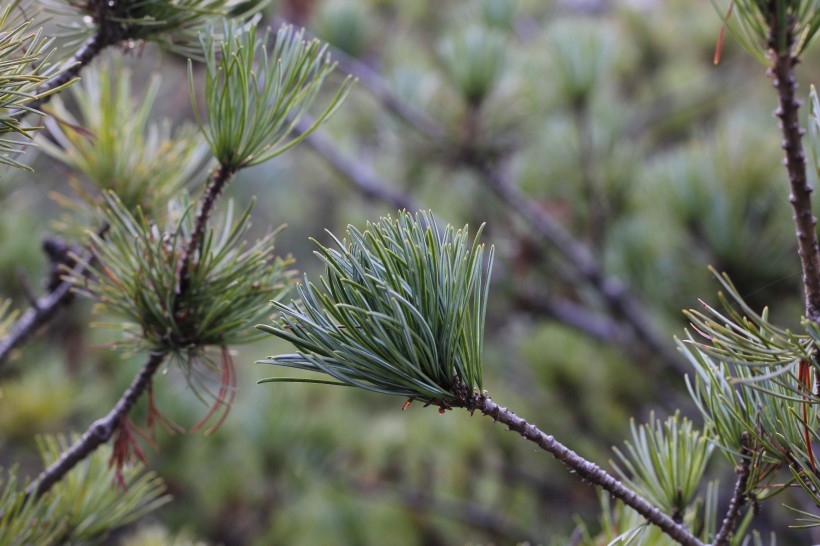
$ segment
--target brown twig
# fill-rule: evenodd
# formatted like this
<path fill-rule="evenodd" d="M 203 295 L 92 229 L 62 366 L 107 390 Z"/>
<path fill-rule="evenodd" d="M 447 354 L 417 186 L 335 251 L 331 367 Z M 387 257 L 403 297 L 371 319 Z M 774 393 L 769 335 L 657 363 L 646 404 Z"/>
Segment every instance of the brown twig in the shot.
<path fill-rule="evenodd" d="M 69 304 L 73 297 L 72 282 L 65 278 L 60 282 L 46 295 L 33 302 L 31 306 L 17 321 L 7 336 L 0 340 L 0 366 L 4 363 L 13 350 L 30 338 L 37 330 L 51 321 L 56 315 L 60 308 Z M 88 256 L 75 265 L 69 276 L 74 277 L 80 277 L 86 274 L 86 267 L 82 264 L 89 260 L 91 256 Z"/>
<path fill-rule="evenodd" d="M 166 353 L 151 353 L 147 361 L 113 408 L 106 416 L 94 422 L 82 436 L 67 450 L 61 454 L 60 458 L 43 471 L 29 486 L 26 490 L 26 495 L 38 498 L 49 490 L 58 482 L 75 466 L 112 437 L 120 422 L 130 411 L 141 395 L 147 390 L 151 383 L 152 377 L 166 357 Z"/>
<path fill-rule="evenodd" d="M 183 294 L 187 288 L 190 281 L 190 270 L 194 256 L 199 250 L 205 235 L 207 224 L 217 200 L 236 172 L 236 168 L 220 165 L 214 172 L 205 189 L 195 221 L 194 228 L 181 256 L 177 272 L 177 295 Z"/>
<path fill-rule="evenodd" d="M 25 105 L 28 109 L 39 110 L 55 95 L 55 91 L 78 77 L 81 71 L 97 56 L 107 47 L 116 43 L 110 33 L 99 31 L 86 41 L 70 60 L 65 63 L 71 66 L 43 84 L 37 91 L 39 98 L 30 102 Z"/>
<path fill-rule="evenodd" d="M 498 422 L 503 423 L 526 439 L 536 444 L 567 466 L 582 479 L 602 488 L 615 498 L 619 499 L 680 544 L 686 546 L 705 546 L 683 525 L 678 523 L 629 489 L 621 482 L 593 463 L 585 459 L 536 427 L 506 408 L 500 406 L 483 394 L 466 401 L 465 406 L 471 410 L 476 410 Z"/>
<path fill-rule="evenodd" d="M 748 432 L 744 431 L 741 435 L 740 443 L 741 447 L 741 456 L 737 472 L 737 480 L 734 489 L 726 514 L 719 530 L 715 537 L 712 546 L 724 546 L 728 544 L 730 536 L 735 528 L 740 510 L 746 503 L 746 490 L 749 476 L 751 459 L 751 450 L 749 444 L 750 439 Z"/>
<path fill-rule="evenodd" d="M 789 22 L 780 26 L 775 15 L 770 20 L 769 43 L 771 66 L 769 73 L 778 96 L 778 107 L 774 114 L 779 118 L 783 139 L 781 145 L 785 153 L 785 162 L 791 190 L 790 201 L 792 208 L 803 275 L 806 315 L 808 319 L 814 322 L 820 322 L 820 249 L 816 234 L 816 219 L 812 213 L 811 194 L 813 190 L 807 179 L 805 154 L 802 143 L 802 137 L 805 132 L 800 126 L 798 111 L 801 104 L 796 95 L 798 86 L 795 75 L 795 69 L 798 59 L 791 51 L 794 42 L 793 27 Z M 780 37 L 779 28 L 784 28 L 786 35 Z M 780 50 L 781 37 L 784 48 Z"/>

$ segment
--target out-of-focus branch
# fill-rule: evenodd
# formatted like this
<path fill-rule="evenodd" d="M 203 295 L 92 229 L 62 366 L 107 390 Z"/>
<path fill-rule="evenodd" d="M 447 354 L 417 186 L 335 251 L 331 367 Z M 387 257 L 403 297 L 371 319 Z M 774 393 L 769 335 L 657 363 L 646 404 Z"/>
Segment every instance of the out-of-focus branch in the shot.
<path fill-rule="evenodd" d="M 4 364 L 13 350 L 31 337 L 38 329 L 51 321 L 61 307 L 69 304 L 73 298 L 72 283 L 66 279 L 56 284 L 48 294 L 36 300 L 33 304 L 16 322 L 7 336 L 0 340 L 0 367 Z M 75 277 L 82 277 L 86 271 L 83 263 L 90 261 L 90 256 L 85 256 L 73 269 L 70 276 Z"/>
<path fill-rule="evenodd" d="M 27 108 L 39 110 L 55 95 L 54 91 L 59 89 L 78 77 L 81 71 L 98 55 L 107 47 L 116 42 L 111 42 L 108 34 L 101 32 L 97 32 L 83 44 L 79 49 L 66 64 L 70 67 L 53 78 L 45 82 L 38 91 L 40 98 L 26 104 Z"/>
<path fill-rule="evenodd" d="M 140 397 L 149 388 L 153 376 L 166 357 L 166 353 L 152 353 L 138 374 L 109 413 L 104 417 L 95 421 L 76 443 L 61 455 L 59 459 L 42 472 L 36 480 L 32 482 L 26 490 L 26 495 L 38 498 L 49 490 L 58 482 L 75 466 L 112 437 L 116 429 L 127 415 Z"/>
<path fill-rule="evenodd" d="M 649 313 L 620 280 L 607 276 L 586 245 L 574 238 L 549 214 L 515 188 L 500 169 L 467 156 L 467 165 L 476 170 L 485 184 L 515 213 L 521 217 L 563 254 L 585 282 L 598 292 L 603 300 L 616 316 L 621 317 L 628 323 L 638 340 L 671 367 L 683 373 L 690 369 L 674 349 L 672 343 L 656 330 Z M 359 79 L 360 83 L 387 109 L 429 138 L 441 138 L 445 133 L 444 129 L 426 116 L 401 101 L 378 74 L 365 65 L 339 52 L 334 52 L 341 66 Z M 407 207 L 407 196 L 398 195 L 363 165 L 346 157 L 334 147 L 332 143 L 315 132 L 308 140 L 309 144 L 333 166 L 335 170 L 350 180 L 368 197 L 382 200 L 400 208 L 415 209 L 415 205 Z"/>
<path fill-rule="evenodd" d="M 360 193 L 369 199 L 383 201 L 398 210 L 405 210 L 412 211 L 419 210 L 420 206 L 409 196 L 383 182 L 377 174 L 368 166 L 361 162 L 350 158 L 338 149 L 330 140 L 317 130 L 306 137 L 305 142 L 316 152 L 325 159 L 334 170 L 352 183 Z M 301 119 L 293 131 L 301 136 L 311 124 L 309 120 Z"/>
<path fill-rule="evenodd" d="M 608 316 L 591 310 L 584 306 L 566 299 L 540 297 L 534 293 L 521 291 L 514 296 L 517 307 L 522 310 L 536 314 L 552 317 L 560 322 L 578 330 L 591 337 L 607 343 L 611 343 L 623 346 L 629 346 L 635 343 L 635 337 L 631 331 Z"/>
<path fill-rule="evenodd" d="M 654 327 L 649 313 L 618 279 L 607 276 L 601 267 L 584 244 L 574 238 L 547 212 L 517 189 L 502 170 L 485 164 L 474 166 L 485 184 L 490 189 L 518 216 L 525 221 L 556 248 L 578 272 L 582 280 L 595 289 L 610 309 L 618 316 L 622 317 L 634 331 L 639 340 L 661 358 L 668 365 L 683 373 L 688 372 L 688 367 L 673 348 L 672 343 L 661 335 Z"/>

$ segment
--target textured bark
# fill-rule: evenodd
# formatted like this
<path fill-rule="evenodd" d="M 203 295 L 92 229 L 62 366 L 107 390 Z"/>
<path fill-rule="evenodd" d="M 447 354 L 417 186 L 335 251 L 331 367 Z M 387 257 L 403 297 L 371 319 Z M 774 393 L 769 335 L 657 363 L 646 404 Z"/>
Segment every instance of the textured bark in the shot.
<path fill-rule="evenodd" d="M 770 36 L 769 40 L 771 67 L 769 72 L 778 96 L 778 107 L 774 114 L 780 119 L 780 127 L 783 138 L 781 145 L 785 153 L 785 162 L 791 190 L 790 201 L 792 207 L 798 245 L 798 251 L 802 268 L 806 315 L 808 319 L 814 322 L 820 322 L 820 249 L 816 233 L 816 217 L 812 214 L 811 194 L 813 190 L 808 181 L 806 171 L 806 161 L 802 141 L 805 131 L 801 128 L 798 113 L 801 103 L 797 98 L 797 90 L 798 86 L 795 75 L 795 67 L 798 61 L 791 51 L 794 40 L 792 24 L 781 25 L 787 36 L 780 36 L 780 28 L 776 16 L 771 16 L 770 21 Z M 779 44 L 785 44 L 781 51 Z"/>
<path fill-rule="evenodd" d="M 704 546 L 702 542 L 681 525 L 629 489 L 621 482 L 595 464 L 585 459 L 536 427 L 506 408 L 500 406 L 485 396 L 477 396 L 465 404 L 470 410 L 475 409 L 499 422 L 503 423 L 526 439 L 536 444 L 567 466 L 582 479 L 602 488 L 612 496 L 620 500 L 643 516 L 648 521 L 659 528 L 672 539 L 685 546 Z"/>
<path fill-rule="evenodd" d="M 128 414 L 142 394 L 147 390 L 151 383 L 152 377 L 166 357 L 166 353 L 152 353 L 140 372 L 135 378 L 109 413 L 104 417 L 94 422 L 75 444 L 61 454 L 60 458 L 41 473 L 38 477 L 26 490 L 26 496 L 34 495 L 35 499 L 47 492 L 73 468 L 111 438 L 122 418 Z"/>

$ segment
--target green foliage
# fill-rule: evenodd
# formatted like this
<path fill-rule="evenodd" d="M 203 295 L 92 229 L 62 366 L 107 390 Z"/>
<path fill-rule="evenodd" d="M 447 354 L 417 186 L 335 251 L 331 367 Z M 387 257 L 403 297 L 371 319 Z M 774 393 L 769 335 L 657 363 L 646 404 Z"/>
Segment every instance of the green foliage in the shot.
<path fill-rule="evenodd" d="M 775 0 L 771 2 L 758 0 L 733 0 L 727 1 L 711 0 L 714 7 L 722 16 L 725 26 L 747 51 L 763 64 L 769 64 L 770 35 L 768 31 L 769 21 L 774 19 L 779 23 L 776 38 L 776 51 L 799 57 L 807 47 L 815 38 L 820 25 L 820 4 L 815 0 Z M 786 42 L 787 29 L 795 38 L 791 44 Z"/>
<path fill-rule="evenodd" d="M 782 487 L 768 487 L 779 476 L 777 470 L 798 464 L 815 465 L 810 443 L 817 435 L 812 424 L 817 422 L 820 411 L 812 390 L 811 374 L 813 342 L 809 336 L 799 336 L 771 325 L 767 318 L 768 312 L 756 313 L 744 302 L 726 275 L 718 276 L 729 297 L 719 294 L 726 316 L 704 303 L 705 313 L 690 310 L 687 314 L 695 329 L 706 342 L 696 341 L 692 337 L 680 344 L 696 371 L 695 379 L 687 381 L 692 397 L 709 425 L 714 431 L 714 441 L 736 465 L 743 456 L 742 436 L 745 432 L 752 438 L 750 487 L 760 499 L 782 492 Z"/>
<path fill-rule="evenodd" d="M 431 213 L 412 214 L 403 211 L 396 220 L 386 216 L 377 223 L 368 223 L 364 233 L 349 225 L 347 232 L 350 241 L 342 241 L 331 235 L 338 249 L 327 248 L 314 241 L 318 249 L 316 254 L 326 266 L 319 288 L 306 279 L 298 288 L 301 301 L 286 305 L 274 302 L 274 306 L 282 314 L 281 323 L 272 326 L 260 325 L 260 329 L 294 344 L 300 353 L 275 356 L 258 362 L 328 374 L 337 381 L 330 384 L 355 386 L 368 390 L 446 404 L 464 402 L 466 396 L 482 389 L 482 347 L 489 275 L 493 253 L 491 248 L 485 273 L 483 245 L 478 244 L 478 235 L 471 245 L 467 227 L 457 231 L 449 225 L 440 233 Z M 310 381 L 285 378 L 280 381 Z"/>
<path fill-rule="evenodd" d="M 107 37 L 115 42 L 125 42 L 130 47 L 141 41 L 155 42 L 165 49 L 189 57 L 195 57 L 201 54 L 198 48 L 199 35 L 210 30 L 211 26 L 227 17 L 242 19 L 249 17 L 264 7 L 270 0 L 120 0 L 113 2 L 77 2 L 66 0 L 49 0 L 51 9 L 66 16 L 71 22 L 64 30 L 75 42 L 86 38 L 96 32 L 100 24 L 107 24 Z"/>
<path fill-rule="evenodd" d="M 122 469 L 122 475 L 117 477 L 117 468 L 108 463 L 112 451 L 108 448 L 97 451 L 56 485 L 46 496 L 56 498 L 54 508 L 58 514 L 68 515 L 65 543 L 80 543 L 91 538 L 104 536 L 113 529 L 137 520 L 170 501 L 164 482 L 153 471 L 146 472 L 141 465 L 133 465 Z M 45 464 L 50 464 L 58 459 L 68 448 L 70 444 L 65 438 L 41 437 L 39 447 Z M 117 484 L 120 478 L 129 486 L 123 490 Z"/>
<path fill-rule="evenodd" d="M 72 94 L 76 108 L 76 115 L 57 97 L 48 109 L 56 122 L 49 126 L 54 143 L 44 139 L 38 140 L 43 151 L 77 171 L 93 185 L 91 191 L 75 185 L 75 193 L 94 209 L 101 199 L 101 190 L 113 190 L 128 211 L 140 207 L 150 218 L 154 206 L 166 203 L 181 191 L 186 184 L 201 174 L 207 147 L 194 126 L 188 124 L 172 130 L 170 120 L 152 121 L 151 114 L 159 87 L 159 76 L 152 77 L 142 100 L 132 96 L 131 73 L 116 62 L 111 65 L 85 69 L 81 84 L 75 87 Z"/>
<path fill-rule="evenodd" d="M 677 413 L 663 422 L 656 420 L 653 412 L 648 424 L 636 426 L 633 418 L 631 425 L 632 441 L 625 441 L 626 451 L 614 449 L 624 469 L 615 466 L 623 481 L 639 494 L 666 513 L 681 519 L 694 500 L 714 447 L 706 435 L 694 429 L 692 421 L 686 418 L 680 419 Z"/>
<path fill-rule="evenodd" d="M 494 29 L 471 25 L 447 37 L 440 45 L 439 54 L 449 78 L 467 103 L 474 107 L 481 105 L 498 83 L 505 64 L 506 48 L 504 36 Z"/>
<path fill-rule="evenodd" d="M 287 261 L 274 257 L 273 232 L 249 246 L 243 240 L 249 228 L 250 207 L 234 222 L 230 212 L 208 232 L 191 272 L 189 288 L 182 294 L 177 294 L 177 270 L 181 253 L 193 227 L 191 207 L 179 202 L 169 202 L 166 221 L 159 226 L 151 222 L 138 210 L 133 215 L 113 193 L 106 193 L 104 214 L 111 227 L 104 238 L 93 234 L 91 247 L 96 261 L 88 266 L 95 272 L 92 278 L 72 277 L 77 290 L 95 300 L 102 309 L 124 319 L 107 325 L 122 331 L 124 338 L 119 345 L 132 350 L 144 349 L 178 354 L 186 359 L 198 355 L 204 346 L 223 346 L 245 342 L 256 337 L 247 327 L 249 320 L 260 321 L 268 314 L 263 310 L 265 302 L 277 298 L 285 286 Z M 255 316 L 248 317 L 248 309 L 258 310 Z"/>
<path fill-rule="evenodd" d="M 580 20 L 569 22 L 565 21 L 550 30 L 548 48 L 551 60 L 551 75 L 556 83 L 561 101 L 570 108 L 580 108 L 589 103 L 591 98 L 606 77 L 611 64 L 613 53 L 612 39 L 603 28 L 588 20 Z"/>
<path fill-rule="evenodd" d="M 0 15 L 0 165 L 31 169 L 15 158 L 27 147 L 31 145 L 32 133 L 42 127 L 23 125 L 21 119 L 26 113 L 41 114 L 25 104 L 60 90 L 63 86 L 48 92 L 37 90 L 41 84 L 61 72 L 59 65 L 51 61 L 54 53 L 53 40 L 44 36 L 42 29 L 32 30 L 33 23 L 30 19 L 21 21 L 14 13 L 20 9 L 19 0 L 7 4 Z M 7 138 L 14 135 L 19 138 Z"/>
<path fill-rule="evenodd" d="M 362 57 L 366 52 L 370 32 L 366 8 L 359 3 L 350 2 L 332 3 L 326 4 L 320 13 L 315 24 L 317 34 L 320 38 L 346 54 L 356 58 Z"/>
<path fill-rule="evenodd" d="M 28 496 L 17 486 L 16 469 L 6 471 L 5 480 L 0 480 L 0 512 L 0 546 L 31 544 L 96 544 L 112 530 L 136 520 L 170 501 L 170 497 L 166 495 L 164 482 L 154 472 L 145 472 L 141 465 L 124 468 L 123 477 L 128 480 L 129 487 L 122 491 L 115 483 L 116 470 L 107 463 L 112 451 L 107 446 L 87 458 L 76 469 L 39 500 Z M 69 446 L 64 438 L 42 437 L 39 441 L 40 452 L 45 464 L 53 463 Z"/>
<path fill-rule="evenodd" d="M 272 51 L 268 55 L 268 32 L 257 38 L 255 24 L 246 28 L 226 27 L 226 39 L 217 45 L 210 33 L 202 42 L 206 61 L 205 107 L 207 112 L 207 121 L 198 120 L 214 156 L 223 167 L 233 170 L 260 164 L 292 148 L 333 114 L 350 91 L 352 80 L 346 79 L 326 108 L 303 134 L 289 139 L 292 130 L 314 101 L 325 79 L 335 69 L 324 46 L 317 40 L 304 41 L 302 33 L 285 24 L 277 33 Z M 194 109 L 198 116 L 193 79 L 193 67 L 189 62 L 189 79 Z"/>
<path fill-rule="evenodd" d="M 598 546 L 604 544 L 608 546 L 672 546 L 678 543 L 654 527 L 647 525 L 643 517 L 620 501 L 613 501 L 603 493 L 600 497 L 601 510 L 600 529 L 598 533 L 591 532 L 586 524 L 579 523 L 580 539 L 575 543 L 579 546 Z M 697 515 L 690 511 L 693 516 L 685 520 L 686 525 L 695 531 L 697 536 L 706 543 L 712 542 L 717 532 L 719 508 L 718 499 L 718 487 L 716 482 L 709 482 L 707 486 L 704 501 L 696 507 Z M 748 510 L 728 542 L 728 546 L 776 546 L 776 541 L 773 534 L 767 544 L 758 531 L 749 532 L 753 511 Z"/>

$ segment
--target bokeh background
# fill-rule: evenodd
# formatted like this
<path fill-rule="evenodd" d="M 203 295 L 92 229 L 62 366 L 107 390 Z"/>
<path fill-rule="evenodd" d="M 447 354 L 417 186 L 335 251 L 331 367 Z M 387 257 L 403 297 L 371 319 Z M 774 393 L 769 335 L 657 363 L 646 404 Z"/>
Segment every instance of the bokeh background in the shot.
<path fill-rule="evenodd" d="M 442 223 L 487 225 L 483 239 L 497 248 L 486 335 L 485 384 L 493 397 L 604 467 L 628 433 L 630 419 L 681 412 L 696 418 L 680 368 L 648 347 L 534 230 L 489 190 L 475 160 L 488 161 L 592 252 L 608 274 L 628 285 L 671 350 L 686 326 L 681 309 L 696 306 L 698 298 L 715 302 L 717 286 L 706 265 L 727 272 L 753 307 L 768 306 L 780 325 L 796 326 L 802 311 L 799 275 L 774 110 L 775 97 L 764 69 L 728 38 L 719 65 L 712 63 L 722 22 L 708 0 L 623 1 L 279 0 L 262 12 L 267 24 L 292 20 L 343 52 L 346 66 L 362 70 L 440 133 L 435 138 L 404 120 L 372 90 L 374 80 L 363 78 L 348 101 L 320 133 L 362 169 L 371 169 L 382 183 L 432 210 Z M 239 386 L 228 420 L 212 436 L 158 433 L 158 450 L 148 450 L 150 464 L 166 481 L 175 500 L 151 516 L 111 536 L 111 542 L 134 546 L 199 540 L 211 544 L 361 544 L 426 545 L 543 543 L 566 545 L 582 520 L 595 533 L 599 504 L 595 491 L 570 475 L 559 463 L 484 418 L 413 405 L 402 413 L 402 400 L 345 389 L 310 385 L 255 385 L 256 380 L 283 372 L 254 364 L 254 360 L 289 350 L 271 338 L 235 349 Z M 35 433 L 81 431 L 111 407 L 140 365 L 107 347 L 115 334 L 88 326 L 106 317 L 92 315 L 90 304 L 77 299 L 46 332 L 17 352 L 0 381 L 0 464 L 38 473 Z M 391 204 L 366 196 L 306 143 L 266 164 L 239 174 L 228 195 L 241 208 L 255 196 L 254 225 L 258 233 L 286 223 L 276 245 L 281 255 L 291 255 L 300 274 L 319 272 L 308 238 L 328 241 L 325 228 L 337 232 L 396 211 Z M 5 171 L 0 182 L 0 295 L 25 308 L 25 285 L 41 290 L 48 266 L 39 241 L 59 228 L 54 221 L 63 213 L 53 194 L 68 194 L 76 173 L 44 156 L 28 152 L 35 174 Z M 132 50 L 111 52 L 131 71 L 137 97 L 151 72 L 163 75 L 155 116 L 181 123 L 192 121 L 184 59 L 138 43 Z M 182 374 L 172 368 L 155 379 L 158 405 L 169 418 L 190 428 L 208 411 L 186 388 Z M 817 78 L 820 58 L 810 50 L 799 69 L 804 95 Z M 567 308 L 608 325 L 607 336 L 568 323 Z M 732 471 L 716 456 L 712 474 L 722 478 L 727 497 Z M 761 530 L 786 527 L 776 509 L 760 521 Z"/>

